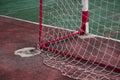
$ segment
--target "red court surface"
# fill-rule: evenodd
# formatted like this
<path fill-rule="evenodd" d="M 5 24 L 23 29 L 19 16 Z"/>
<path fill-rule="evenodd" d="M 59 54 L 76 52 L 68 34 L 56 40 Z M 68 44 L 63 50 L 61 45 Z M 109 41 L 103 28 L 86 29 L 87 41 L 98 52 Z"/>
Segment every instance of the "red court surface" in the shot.
<path fill-rule="evenodd" d="M 0 19 L 0 80 L 75 80 L 61 75 L 61 72 L 53 68 L 47 66 L 43 64 L 43 59 L 40 54 L 33 57 L 26 58 L 22 58 L 19 56 L 14 55 L 14 51 L 25 47 L 36 47 L 38 40 L 38 36 L 39 28 L 38 24 L 22 21 L 1 16 Z M 64 51 L 68 52 L 67 51 L 71 50 L 71 52 L 74 51 L 74 54 L 78 56 L 79 56 L 83 55 L 84 51 L 85 48 L 86 50 L 86 45 L 88 45 L 88 54 L 84 55 L 83 58 L 87 59 L 89 56 L 89 60 L 94 60 L 96 56 L 94 55 L 97 55 L 97 59 L 96 60 L 97 62 L 101 61 L 101 58 L 104 54 L 104 52 L 106 45 L 110 47 L 105 51 L 109 53 L 110 52 L 114 49 L 114 53 L 112 58 L 109 65 L 114 65 L 118 68 L 120 68 L 120 63 L 116 64 L 115 65 L 116 61 L 120 61 L 119 48 L 120 50 L 120 42 L 116 41 L 110 40 L 109 39 L 109 43 L 106 43 L 108 40 L 99 37 L 87 39 L 84 39 L 84 41 L 76 35 L 77 41 L 68 41 L 64 43 L 68 44 L 64 46 L 64 44 L 57 44 L 57 45 L 61 51 L 63 47 L 63 50 Z M 97 51 L 97 49 L 93 50 L 93 56 L 90 56 L 90 53 L 93 48 L 93 47 L 89 45 L 92 45 L 94 42 L 96 38 L 98 42 L 95 43 L 97 44 L 94 44 L 96 48 L 99 48 L 104 51 L 103 52 Z M 83 49 L 80 49 L 81 54 L 77 54 L 77 51 L 74 50 L 73 47 L 80 48 L 80 45 L 75 46 L 77 45 L 75 44 L 81 44 Z M 109 60 L 110 56 L 111 55 L 106 54 L 104 57 L 103 59 L 102 57 L 103 62 L 100 63 L 107 64 L 105 61 Z M 64 30 L 60 30 L 54 29 L 51 28 L 49 32 L 53 35 L 52 30 L 56 31 L 61 33 L 64 33 Z M 105 70 L 101 71 L 101 74 L 105 74 L 110 71 Z M 111 76 L 115 75 L 114 73 L 110 72 L 109 76 Z M 55 48 L 56 48 L 56 45 L 50 45 L 50 47 Z M 120 79 L 120 75 L 117 75 L 120 73 L 117 73 L 116 77 Z M 103 43 L 101 44 L 101 48 L 99 45 L 101 40 L 102 39 Z M 43 41 L 45 36 L 46 38 L 46 34 L 43 33 Z M 45 25 L 43 31 L 48 29 Z M 87 63 L 84 67 L 91 65 L 90 62 L 87 66 Z M 100 71 L 102 69 L 97 69 L 96 67 L 96 71 Z M 68 47 L 68 49 L 65 49 L 64 47 Z M 84 45 L 82 44 L 81 43 L 81 42 L 85 43 Z M 60 59 L 61 58 L 58 58 L 58 62 Z M 52 52 L 48 53 L 46 54 L 52 54 L 50 53 Z M 82 65 L 84 64 L 80 64 L 78 66 Z M 97 53 L 100 53 L 98 56 Z M 113 80 L 117 80 L 115 79 L 110 79 Z M 72 46 L 71 48 L 71 44 L 72 42 Z M 95 67 L 93 64 L 93 68 Z M 50 35 L 49 33 L 48 37 Z M 115 43 L 117 44 L 115 45 L 114 43 Z M 114 47 L 112 47 L 113 45 L 114 45 Z M 105 80 L 107 79 L 102 79 Z M 61 34 L 63 35 L 65 34 Z M 61 36 L 60 34 L 59 36 Z"/>
<path fill-rule="evenodd" d="M 49 67 L 43 64 L 43 60 L 41 56 L 39 55 L 32 57 L 26 58 L 22 58 L 19 56 L 14 55 L 14 51 L 21 48 L 26 47 L 36 47 L 38 39 L 38 32 L 39 28 L 37 24 L 34 24 L 17 20 L 3 17 L 0 17 L 0 80 L 75 80 L 61 75 L 60 71 L 57 70 Z"/>

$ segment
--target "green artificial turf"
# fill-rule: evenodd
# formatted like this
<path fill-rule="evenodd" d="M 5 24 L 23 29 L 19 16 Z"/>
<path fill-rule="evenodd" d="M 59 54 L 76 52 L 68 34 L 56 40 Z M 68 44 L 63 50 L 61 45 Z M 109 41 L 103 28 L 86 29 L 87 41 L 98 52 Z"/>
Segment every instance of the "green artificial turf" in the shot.
<path fill-rule="evenodd" d="M 23 19 L 32 21 L 37 22 L 39 21 L 39 0 L 0 0 L 0 13 L 1 15 L 5 15 L 14 17 Z"/>

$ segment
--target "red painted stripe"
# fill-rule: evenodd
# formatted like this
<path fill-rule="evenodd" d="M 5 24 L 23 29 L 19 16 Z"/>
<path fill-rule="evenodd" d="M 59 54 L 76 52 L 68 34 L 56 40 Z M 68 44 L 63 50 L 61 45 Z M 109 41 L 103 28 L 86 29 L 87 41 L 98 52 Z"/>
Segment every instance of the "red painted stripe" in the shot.
<path fill-rule="evenodd" d="M 82 11 L 82 23 L 85 23 L 89 21 L 88 17 L 89 17 L 88 11 Z"/>
<path fill-rule="evenodd" d="M 85 33 L 86 31 L 86 24 L 89 20 L 89 15 L 88 11 L 82 11 L 82 24 L 80 28 L 80 31 L 82 29 Z"/>

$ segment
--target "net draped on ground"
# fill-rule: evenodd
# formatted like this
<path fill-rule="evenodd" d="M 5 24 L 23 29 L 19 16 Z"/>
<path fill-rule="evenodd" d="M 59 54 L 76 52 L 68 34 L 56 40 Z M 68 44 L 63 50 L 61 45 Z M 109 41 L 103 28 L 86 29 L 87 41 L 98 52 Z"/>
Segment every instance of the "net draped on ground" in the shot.
<path fill-rule="evenodd" d="M 89 1 L 89 18 L 90 34 L 85 35 L 81 35 L 77 34 L 73 36 L 53 42 L 49 42 L 57 38 L 59 38 L 67 35 L 73 33 L 77 32 L 82 22 L 81 21 L 81 17 L 82 7 L 81 0 L 43 0 L 43 12 L 42 10 L 43 15 L 42 19 L 43 21 L 42 34 L 41 38 L 42 40 L 41 44 L 46 42 L 46 40 L 50 44 L 45 46 L 53 51 L 50 51 L 44 48 L 44 52 L 41 55 L 43 56 L 44 60 L 43 62 L 47 65 L 55 68 L 60 70 L 63 74 L 75 79 L 79 79 L 86 80 L 86 79 L 91 80 L 119 80 L 120 78 L 119 70 L 117 71 L 116 69 L 120 69 L 120 12 L 119 8 L 120 8 L 119 4 L 119 0 L 111 0 L 113 1 L 105 0 L 95 0 Z M 74 56 L 79 57 L 82 58 L 78 60 L 74 58 L 67 55 L 62 54 L 54 52 L 54 49 L 55 50 L 60 50 L 58 51 L 69 53 L 69 55 L 76 55 Z M 104 67 L 100 65 L 105 63 Z M 111 66 L 113 67 L 111 69 L 110 65 Z"/>

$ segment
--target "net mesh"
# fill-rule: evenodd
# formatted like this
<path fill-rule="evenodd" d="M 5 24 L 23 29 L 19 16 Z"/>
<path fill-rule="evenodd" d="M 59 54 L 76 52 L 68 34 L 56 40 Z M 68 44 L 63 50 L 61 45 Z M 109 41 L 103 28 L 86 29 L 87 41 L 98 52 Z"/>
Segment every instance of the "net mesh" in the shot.
<path fill-rule="evenodd" d="M 82 23 L 81 21 L 82 5 L 82 0 L 41 0 L 44 2 L 41 4 L 43 8 L 42 12 L 43 16 L 41 17 L 43 21 L 42 26 L 42 35 L 40 36 L 42 40 L 40 44 L 45 44 L 43 53 L 41 53 L 44 59 L 44 63 L 49 66 L 53 67 L 61 71 L 63 75 L 68 76 L 75 79 L 88 80 L 119 80 L 120 78 L 120 7 L 119 3 L 120 4 L 119 0 L 89 0 L 89 26 L 90 34 L 80 35 L 81 34 L 76 34 L 78 30 L 79 30 Z"/>

